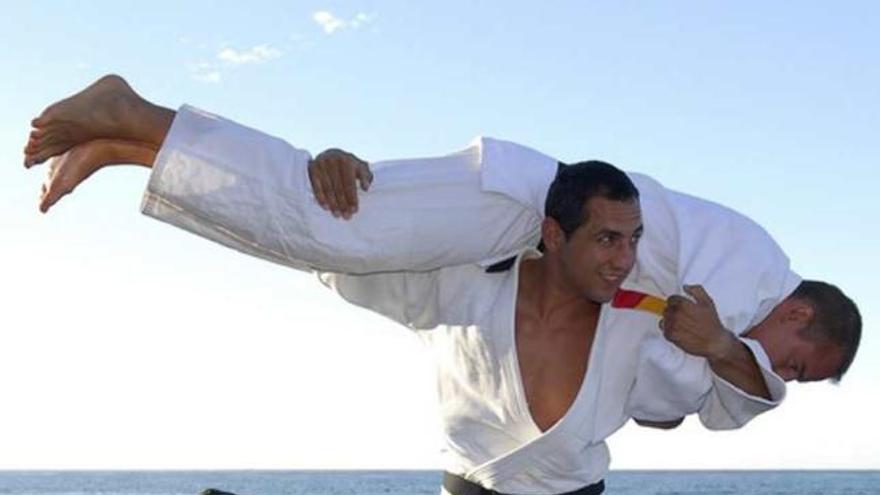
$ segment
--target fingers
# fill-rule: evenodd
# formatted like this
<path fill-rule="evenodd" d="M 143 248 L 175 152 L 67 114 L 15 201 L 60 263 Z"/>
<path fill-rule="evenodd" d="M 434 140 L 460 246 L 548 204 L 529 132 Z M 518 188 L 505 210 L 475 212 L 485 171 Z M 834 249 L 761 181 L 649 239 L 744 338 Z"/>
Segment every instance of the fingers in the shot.
<path fill-rule="evenodd" d="M 344 208 L 341 213 L 344 219 L 349 219 L 357 210 L 357 190 L 356 165 L 352 166 L 346 156 L 343 161 L 337 167 L 337 177 L 339 181 L 338 185 L 344 200 Z"/>
<path fill-rule="evenodd" d="M 323 172 L 317 165 L 314 160 L 309 162 L 308 169 L 308 173 L 314 195 L 320 206 L 326 210 L 329 209 L 329 204 L 323 180 Z"/>
<path fill-rule="evenodd" d="M 357 178 L 363 191 L 368 191 L 371 184 L 373 180 L 373 175 L 369 167 L 369 163 L 361 161 L 358 165 L 356 173 Z"/>
<path fill-rule="evenodd" d="M 348 218 L 350 211 L 350 206 L 346 192 L 349 187 L 347 183 L 349 174 L 345 169 L 344 164 L 340 163 L 338 158 L 334 157 L 327 168 L 327 172 L 331 182 L 331 188 L 330 193 L 335 199 L 336 209 L 331 208 L 335 216 L 341 216 Z M 354 182 L 353 173 L 350 180 Z"/>
<path fill-rule="evenodd" d="M 663 313 L 662 319 L 659 323 L 659 328 L 663 331 L 664 335 L 668 340 L 673 341 L 674 335 L 681 331 L 682 320 L 686 318 L 685 312 L 688 306 L 695 305 L 692 301 L 685 297 L 680 295 L 674 295 L 667 298 L 667 303 Z"/>
<path fill-rule="evenodd" d="M 347 220 L 357 211 L 358 203 L 357 188 L 358 182 L 364 191 L 368 189 L 372 181 L 372 174 L 367 163 L 361 160 L 354 155 L 338 149 L 330 149 L 321 153 L 309 164 L 308 171 L 314 194 L 317 201 L 323 208 L 328 209 L 337 217 L 341 216 Z"/>
<path fill-rule="evenodd" d="M 682 308 L 687 306 L 693 304 L 693 301 L 681 295 L 672 295 L 667 298 L 666 306 L 663 313 L 672 313 L 676 312 Z"/>
<path fill-rule="evenodd" d="M 714 306 L 714 302 L 709 295 L 701 285 L 686 285 L 682 287 L 686 293 L 692 297 L 699 303 Z"/>
<path fill-rule="evenodd" d="M 337 201 L 336 195 L 333 191 L 333 182 L 327 170 L 326 166 L 321 166 L 317 160 L 309 167 L 310 177 L 316 199 L 323 208 L 330 211 L 335 216 L 339 215 L 340 207 Z"/>

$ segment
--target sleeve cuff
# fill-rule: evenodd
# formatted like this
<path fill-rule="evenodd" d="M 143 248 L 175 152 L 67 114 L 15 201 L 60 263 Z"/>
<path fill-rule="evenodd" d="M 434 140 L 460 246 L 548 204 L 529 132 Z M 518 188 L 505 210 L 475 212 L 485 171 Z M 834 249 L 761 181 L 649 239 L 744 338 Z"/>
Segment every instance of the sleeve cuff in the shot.
<path fill-rule="evenodd" d="M 750 351 L 754 357 L 759 367 L 770 395 L 769 400 L 762 397 L 753 395 L 746 392 L 719 376 L 713 372 L 713 379 L 716 386 L 730 393 L 741 397 L 749 401 L 764 405 L 770 408 L 778 406 L 784 399 L 786 395 L 786 386 L 784 380 L 772 371 L 772 367 L 769 358 L 760 343 L 753 339 L 739 337 L 739 339 Z"/>

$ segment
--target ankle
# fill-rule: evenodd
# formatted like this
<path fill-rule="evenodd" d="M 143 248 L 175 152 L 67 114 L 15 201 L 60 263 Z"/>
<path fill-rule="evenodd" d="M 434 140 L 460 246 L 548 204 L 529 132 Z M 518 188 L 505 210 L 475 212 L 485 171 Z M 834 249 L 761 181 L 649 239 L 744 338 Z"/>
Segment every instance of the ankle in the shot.
<path fill-rule="evenodd" d="M 177 113 L 169 109 L 152 104 L 144 100 L 140 110 L 142 117 L 140 121 L 142 125 L 137 140 L 145 143 L 151 147 L 157 150 L 161 147 L 169 131 L 175 116 Z"/>

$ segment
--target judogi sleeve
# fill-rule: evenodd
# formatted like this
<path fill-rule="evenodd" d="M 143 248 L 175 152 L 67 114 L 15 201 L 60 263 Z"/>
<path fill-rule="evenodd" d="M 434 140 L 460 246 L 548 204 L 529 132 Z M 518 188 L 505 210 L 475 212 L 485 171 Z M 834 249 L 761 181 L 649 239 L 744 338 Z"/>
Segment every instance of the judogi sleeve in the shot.
<path fill-rule="evenodd" d="M 496 190 L 495 174 L 483 172 L 484 156 L 496 157 L 495 146 L 483 146 L 493 140 L 479 140 L 465 150 L 445 156 L 373 163 L 374 180 L 368 193 L 359 191 L 359 212 L 349 221 L 334 218 L 314 200 L 308 176 L 309 152 L 258 131 L 185 105 L 180 109 L 157 156 L 142 205 L 143 213 L 243 252 L 298 269 L 356 273 L 368 273 L 401 270 L 427 271 L 440 267 L 502 259 L 537 243 L 540 233 L 541 211 Z M 537 190 L 550 184 L 551 174 Z"/>
<path fill-rule="evenodd" d="M 389 318 L 414 330 L 427 330 L 438 326 L 440 321 L 439 312 L 442 307 L 440 300 L 440 269 L 427 272 L 394 272 L 375 274 L 364 274 L 358 275 L 334 273 L 319 273 L 319 280 L 349 303 L 373 311 Z"/>
<path fill-rule="evenodd" d="M 752 339 L 740 338 L 755 357 L 770 393 L 770 400 L 749 394 L 714 373 L 705 359 L 688 354 L 667 341 L 659 334 L 645 340 L 640 347 L 636 382 L 630 394 L 627 407 L 629 415 L 638 419 L 657 421 L 671 421 L 698 412 L 701 421 L 706 428 L 713 430 L 723 430 L 739 428 L 758 415 L 779 405 L 785 397 L 785 383 L 772 370 L 768 359 L 761 346 Z"/>
<path fill-rule="evenodd" d="M 664 188 L 648 177 L 630 174 L 641 192 L 645 234 L 639 252 L 639 262 L 632 278 L 634 287 L 647 292 L 666 296 L 682 293 L 682 285 L 701 284 L 714 300 L 721 322 L 728 330 L 740 335 L 765 318 L 775 306 L 792 292 L 800 282 L 800 278 L 791 271 L 788 258 L 768 233 L 752 220 L 723 206 Z M 641 349 L 637 381 L 630 398 L 630 408 L 635 418 L 654 420 L 671 420 L 698 411 L 703 424 L 710 429 L 730 429 L 740 427 L 757 415 L 776 406 L 785 398 L 785 384 L 772 370 L 769 360 L 757 341 L 740 337 L 756 359 L 771 395 L 770 400 L 749 395 L 714 373 L 704 359 L 688 355 L 661 337 L 645 342 Z"/>
<path fill-rule="evenodd" d="M 383 315 L 414 330 L 429 330 L 441 325 L 467 324 L 472 321 L 473 315 L 481 312 L 486 305 L 485 294 L 480 292 L 488 284 L 498 283 L 501 277 L 488 275 L 477 265 L 462 265 L 424 272 L 394 272 L 371 274 L 318 273 L 319 281 L 350 303 Z"/>

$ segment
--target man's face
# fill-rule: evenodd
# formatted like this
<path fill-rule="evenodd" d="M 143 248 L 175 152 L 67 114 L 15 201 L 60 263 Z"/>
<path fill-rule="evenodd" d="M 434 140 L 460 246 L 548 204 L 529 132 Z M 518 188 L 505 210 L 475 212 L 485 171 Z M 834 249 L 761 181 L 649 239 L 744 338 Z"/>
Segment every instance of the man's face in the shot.
<path fill-rule="evenodd" d="M 824 380 L 835 376 L 843 360 L 843 352 L 838 345 L 809 338 L 801 332 L 792 332 L 786 342 L 775 341 L 767 345 L 762 345 L 770 358 L 774 372 L 786 381 L 810 382 Z"/>
<path fill-rule="evenodd" d="M 807 333 L 806 329 L 813 324 L 813 311 L 810 303 L 795 297 L 789 297 L 776 306 L 766 319 L 743 335 L 759 341 L 770 360 L 774 372 L 786 381 L 807 382 L 825 380 L 836 375 L 844 359 L 844 352 L 841 347 L 825 340 L 821 340 Z"/>
<path fill-rule="evenodd" d="M 576 291 L 594 302 L 603 303 L 610 301 L 634 265 L 636 257 L 636 248 L 643 229 L 639 204 L 637 200 L 622 202 L 599 197 L 592 197 L 585 206 L 589 219 L 572 233 L 569 239 L 563 242 L 560 251 L 560 257 L 566 282 Z"/>

